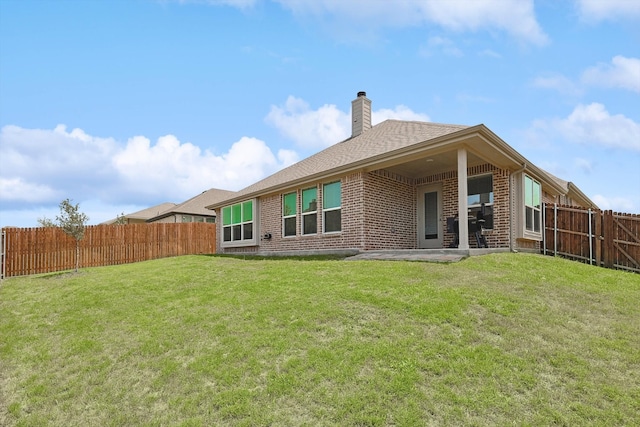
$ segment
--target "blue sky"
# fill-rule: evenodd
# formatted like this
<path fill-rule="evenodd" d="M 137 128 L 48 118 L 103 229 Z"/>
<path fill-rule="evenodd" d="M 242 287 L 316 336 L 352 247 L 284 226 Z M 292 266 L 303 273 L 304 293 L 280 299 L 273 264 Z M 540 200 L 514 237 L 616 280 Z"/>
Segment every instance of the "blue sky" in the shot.
<path fill-rule="evenodd" d="M 96 223 L 167 201 L 179 203 L 210 188 L 237 190 L 349 136 L 351 102 L 361 90 L 372 100 L 374 124 L 388 118 L 472 125 L 483 123 L 535 164 L 576 185 L 602 208 L 640 214 L 640 2 L 635 0 L 460 0 L 385 1 L 381 0 L 162 0 L 70 1 L 0 0 L 0 226 L 31 227 L 42 217 L 55 218 L 60 200 L 71 198 Z"/>

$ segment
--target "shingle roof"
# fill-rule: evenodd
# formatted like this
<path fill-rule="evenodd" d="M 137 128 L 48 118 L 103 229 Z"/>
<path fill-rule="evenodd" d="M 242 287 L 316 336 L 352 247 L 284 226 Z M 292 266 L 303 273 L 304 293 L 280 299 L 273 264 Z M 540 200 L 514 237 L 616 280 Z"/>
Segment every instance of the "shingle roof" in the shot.
<path fill-rule="evenodd" d="M 125 218 L 131 219 L 146 220 L 176 206 L 176 204 L 169 202 L 165 202 L 133 213 L 124 215 Z M 118 218 L 115 218 L 104 222 L 101 224 L 112 224 L 116 222 Z"/>
<path fill-rule="evenodd" d="M 206 216 L 215 216 L 215 212 L 205 208 L 208 206 L 229 198 L 233 196 L 236 192 L 220 189 L 212 188 L 197 195 L 178 205 L 174 205 L 150 218 L 149 221 L 155 220 L 175 214 L 201 215 Z"/>
<path fill-rule="evenodd" d="M 233 194 L 233 199 L 265 192 L 279 187 L 288 183 L 306 178 L 324 174 L 361 162 L 374 159 L 379 156 L 383 156 L 413 145 L 468 128 L 469 126 L 462 125 L 440 124 L 427 122 L 387 120 L 361 134 L 338 143 L 327 148 Z"/>
<path fill-rule="evenodd" d="M 586 195 L 573 183 L 560 178 L 552 174 L 545 170 L 544 172 L 553 180 L 564 190 L 563 193 L 571 197 L 580 202 L 582 206 L 595 208 L 598 209 L 598 206 Z"/>
<path fill-rule="evenodd" d="M 176 206 L 174 203 L 166 202 L 161 204 L 151 207 L 129 214 L 125 215 L 126 218 L 139 219 L 147 219 L 159 213 Z"/>

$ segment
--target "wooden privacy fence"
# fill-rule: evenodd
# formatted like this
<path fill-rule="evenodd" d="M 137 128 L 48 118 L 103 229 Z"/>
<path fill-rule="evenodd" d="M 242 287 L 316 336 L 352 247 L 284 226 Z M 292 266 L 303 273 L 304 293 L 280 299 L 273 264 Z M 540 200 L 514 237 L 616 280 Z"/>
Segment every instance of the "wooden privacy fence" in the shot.
<path fill-rule="evenodd" d="M 542 250 L 546 254 L 558 255 L 596 265 L 605 267 L 632 271 L 640 273 L 640 215 L 618 213 L 557 205 L 544 205 L 544 218 L 545 230 Z"/>
<path fill-rule="evenodd" d="M 150 224 L 102 225 L 86 227 L 84 238 L 80 242 L 80 268 L 121 264 L 174 256 L 194 254 L 211 254 L 216 252 L 216 225 L 208 223 L 154 223 Z M 73 269 L 75 268 L 76 240 L 56 227 L 40 227 L 38 228 L 2 228 L 2 278 L 7 277 L 45 273 Z"/>

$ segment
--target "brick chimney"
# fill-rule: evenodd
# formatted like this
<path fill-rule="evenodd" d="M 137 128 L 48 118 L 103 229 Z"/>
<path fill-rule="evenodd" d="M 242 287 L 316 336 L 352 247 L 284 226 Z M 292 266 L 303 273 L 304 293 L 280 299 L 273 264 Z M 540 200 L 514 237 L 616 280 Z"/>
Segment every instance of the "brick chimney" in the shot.
<path fill-rule="evenodd" d="M 352 137 L 357 136 L 371 128 L 371 101 L 366 96 L 366 92 L 362 91 L 357 93 L 357 98 L 352 101 Z"/>

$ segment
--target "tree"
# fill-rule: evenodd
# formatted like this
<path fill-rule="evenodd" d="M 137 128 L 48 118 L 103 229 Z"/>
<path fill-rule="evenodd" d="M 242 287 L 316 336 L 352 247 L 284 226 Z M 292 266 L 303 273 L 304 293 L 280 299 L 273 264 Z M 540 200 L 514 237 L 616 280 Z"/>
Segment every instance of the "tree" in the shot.
<path fill-rule="evenodd" d="M 113 223 L 113 225 L 123 225 L 127 224 L 127 219 L 123 211 L 120 215 L 117 215 L 116 219 Z"/>
<path fill-rule="evenodd" d="M 89 219 L 87 215 L 79 211 L 79 204 L 73 205 L 70 199 L 65 199 L 60 204 L 60 215 L 57 215 L 55 222 L 45 217 L 37 220 L 43 226 L 55 226 L 59 227 L 67 234 L 73 237 L 76 241 L 76 264 L 75 271 L 77 272 L 79 268 L 80 251 L 79 244 L 84 236 L 85 226 Z"/>
<path fill-rule="evenodd" d="M 36 219 L 40 227 L 55 227 L 58 225 L 53 221 L 45 216 L 41 218 Z"/>

